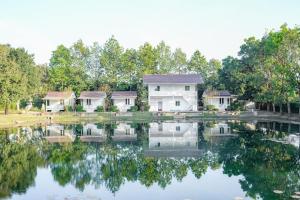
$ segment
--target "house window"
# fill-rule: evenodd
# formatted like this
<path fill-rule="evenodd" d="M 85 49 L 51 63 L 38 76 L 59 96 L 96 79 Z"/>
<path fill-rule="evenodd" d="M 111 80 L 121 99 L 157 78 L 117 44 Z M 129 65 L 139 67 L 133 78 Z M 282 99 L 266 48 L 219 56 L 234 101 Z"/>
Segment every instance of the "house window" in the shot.
<path fill-rule="evenodd" d="M 46 106 L 49 106 L 50 104 L 50 100 L 46 100 Z"/>
<path fill-rule="evenodd" d="M 60 130 L 60 135 L 63 136 L 64 134 L 64 130 Z"/>
<path fill-rule="evenodd" d="M 64 105 L 64 100 L 62 98 L 60 101 L 60 105 Z"/>
<path fill-rule="evenodd" d="M 224 98 L 220 98 L 219 101 L 220 104 L 224 104 Z"/>
<path fill-rule="evenodd" d="M 155 89 L 155 91 L 160 91 L 160 86 L 157 86 Z"/>
<path fill-rule="evenodd" d="M 125 131 L 126 136 L 127 135 L 130 135 L 130 129 L 127 128 Z"/>
<path fill-rule="evenodd" d="M 178 106 L 180 106 L 180 101 L 175 101 L 175 105 Z"/>
<path fill-rule="evenodd" d="M 185 86 L 185 91 L 190 91 L 190 86 Z"/>
<path fill-rule="evenodd" d="M 180 126 L 176 126 L 176 131 L 180 131 Z"/>
<path fill-rule="evenodd" d="M 220 127 L 220 134 L 224 134 L 224 127 Z"/>
<path fill-rule="evenodd" d="M 86 99 L 86 103 L 87 105 L 91 105 L 91 99 Z"/>
<path fill-rule="evenodd" d="M 91 135 L 91 129 L 89 127 L 87 130 L 87 135 Z"/>
<path fill-rule="evenodd" d="M 125 103 L 126 105 L 130 105 L 130 99 L 125 99 Z"/>
<path fill-rule="evenodd" d="M 227 103 L 229 106 L 230 102 L 230 98 L 227 98 Z"/>

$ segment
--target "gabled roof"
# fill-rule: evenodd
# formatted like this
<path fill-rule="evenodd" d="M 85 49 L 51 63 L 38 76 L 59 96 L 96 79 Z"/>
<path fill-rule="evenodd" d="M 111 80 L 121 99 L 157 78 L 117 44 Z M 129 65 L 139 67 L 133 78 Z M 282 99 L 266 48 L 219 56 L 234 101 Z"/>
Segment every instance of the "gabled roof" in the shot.
<path fill-rule="evenodd" d="M 165 74 L 163 75 L 144 75 L 143 80 L 144 84 L 150 84 L 163 83 L 168 84 L 166 83 L 179 84 L 202 84 L 203 82 L 202 76 L 198 74 Z"/>
<path fill-rule="evenodd" d="M 106 93 L 101 91 L 82 91 L 79 98 L 77 99 L 99 99 L 104 98 L 106 97 Z"/>
<path fill-rule="evenodd" d="M 116 92 L 112 92 L 112 97 L 111 97 L 112 99 L 116 98 L 120 98 L 135 97 L 133 98 L 137 97 L 137 92 L 135 91 L 114 91 Z"/>
<path fill-rule="evenodd" d="M 207 96 L 211 97 L 216 96 L 232 96 L 232 95 L 229 91 L 225 90 L 205 90 L 203 94 L 203 96 Z"/>
<path fill-rule="evenodd" d="M 49 92 L 48 92 L 46 96 L 42 99 L 66 99 L 72 97 L 72 96 L 74 93 L 70 91 L 65 92 L 51 91 Z"/>

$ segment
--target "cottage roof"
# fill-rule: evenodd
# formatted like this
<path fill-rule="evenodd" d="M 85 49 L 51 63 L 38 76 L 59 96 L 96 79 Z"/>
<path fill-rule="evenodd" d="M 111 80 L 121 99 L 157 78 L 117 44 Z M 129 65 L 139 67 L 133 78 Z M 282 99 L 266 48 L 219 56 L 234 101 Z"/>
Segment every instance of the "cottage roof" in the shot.
<path fill-rule="evenodd" d="M 77 99 L 97 99 L 104 98 L 106 97 L 106 93 L 101 91 L 83 91 L 82 93 L 81 91 L 80 97 Z"/>
<path fill-rule="evenodd" d="M 232 95 L 229 91 L 225 90 L 205 90 L 203 94 L 203 96 L 207 96 L 211 97 L 216 96 L 232 96 Z"/>
<path fill-rule="evenodd" d="M 74 93 L 70 91 L 65 92 L 51 91 L 49 92 L 48 92 L 46 96 L 42 99 L 66 99 L 72 97 L 72 96 Z"/>
<path fill-rule="evenodd" d="M 116 91 L 112 93 L 112 97 L 111 97 L 112 99 L 117 98 L 123 98 L 132 97 L 136 98 L 137 96 L 137 92 L 135 91 Z"/>
<path fill-rule="evenodd" d="M 197 74 L 166 74 L 162 75 L 144 75 L 143 80 L 144 83 L 147 84 L 165 83 L 180 84 L 201 84 L 203 83 L 203 79 L 201 75 Z"/>

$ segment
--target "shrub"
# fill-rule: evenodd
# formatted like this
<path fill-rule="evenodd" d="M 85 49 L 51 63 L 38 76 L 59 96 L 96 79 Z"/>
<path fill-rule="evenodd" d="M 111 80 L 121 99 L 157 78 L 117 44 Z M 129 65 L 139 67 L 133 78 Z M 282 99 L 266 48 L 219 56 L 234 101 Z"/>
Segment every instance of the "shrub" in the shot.
<path fill-rule="evenodd" d="M 218 109 L 213 105 L 207 105 L 206 108 L 206 110 L 211 111 L 218 111 Z"/>
<path fill-rule="evenodd" d="M 228 110 L 233 111 L 244 111 L 245 109 L 245 103 L 243 102 L 236 101 L 232 102 L 230 106 L 229 105 Z"/>
<path fill-rule="evenodd" d="M 119 111 L 117 107 L 118 106 L 113 105 L 110 107 L 110 111 L 113 112 L 118 112 Z"/>
<path fill-rule="evenodd" d="M 138 111 L 138 107 L 136 106 L 131 106 L 130 109 L 127 110 L 130 112 L 137 112 Z"/>
<path fill-rule="evenodd" d="M 73 112 L 73 107 L 69 105 L 69 106 L 66 107 L 66 110 L 69 112 Z"/>
<path fill-rule="evenodd" d="M 94 111 L 99 112 L 104 112 L 104 107 L 102 106 L 97 106 L 96 110 Z"/>
<path fill-rule="evenodd" d="M 85 110 L 84 110 L 82 105 L 76 105 L 75 109 L 77 113 L 78 112 L 85 112 Z"/>

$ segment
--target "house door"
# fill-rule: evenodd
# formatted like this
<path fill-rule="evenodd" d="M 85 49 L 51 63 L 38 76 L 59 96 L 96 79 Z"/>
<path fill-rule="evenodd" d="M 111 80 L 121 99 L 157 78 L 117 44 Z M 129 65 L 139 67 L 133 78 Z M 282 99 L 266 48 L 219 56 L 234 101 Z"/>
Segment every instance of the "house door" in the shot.
<path fill-rule="evenodd" d="M 158 111 L 162 111 L 162 107 L 163 105 L 162 101 L 159 101 L 158 104 Z"/>

